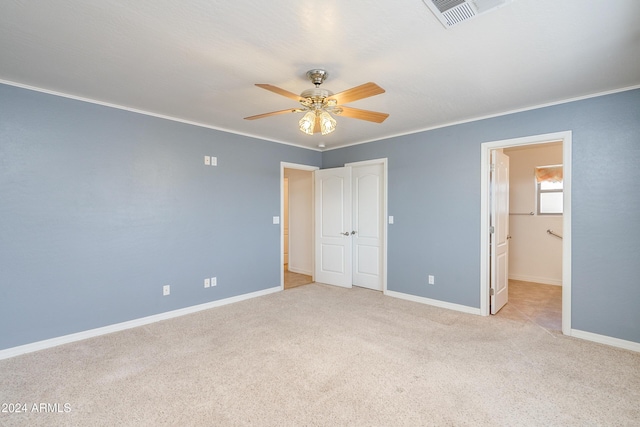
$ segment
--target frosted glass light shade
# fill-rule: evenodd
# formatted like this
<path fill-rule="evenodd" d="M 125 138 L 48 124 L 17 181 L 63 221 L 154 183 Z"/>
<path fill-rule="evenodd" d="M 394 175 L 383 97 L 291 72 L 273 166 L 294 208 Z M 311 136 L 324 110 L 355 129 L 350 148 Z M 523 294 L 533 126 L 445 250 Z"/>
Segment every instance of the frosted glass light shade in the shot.
<path fill-rule="evenodd" d="M 322 135 L 328 134 L 334 131 L 336 127 L 336 122 L 334 118 L 329 114 L 325 111 L 324 111 L 319 114 L 321 131 Z"/>
<path fill-rule="evenodd" d="M 299 129 L 303 132 L 309 135 L 313 135 L 314 131 L 315 124 L 315 120 L 316 116 L 314 112 L 309 111 L 300 119 L 299 124 Z"/>

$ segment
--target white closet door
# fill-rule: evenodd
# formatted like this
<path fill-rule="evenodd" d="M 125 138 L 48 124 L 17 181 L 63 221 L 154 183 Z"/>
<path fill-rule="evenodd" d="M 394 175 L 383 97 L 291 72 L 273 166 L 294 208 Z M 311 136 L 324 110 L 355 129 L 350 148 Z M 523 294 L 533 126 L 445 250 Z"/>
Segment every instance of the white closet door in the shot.
<path fill-rule="evenodd" d="M 383 177 L 384 169 L 383 164 L 375 164 L 371 165 L 352 167 L 353 227 L 353 285 L 381 291 L 383 287 L 382 278 L 383 244 Z"/>
<path fill-rule="evenodd" d="M 315 247 L 315 281 L 328 284 L 345 287 L 352 287 L 352 202 L 351 167 L 342 167 L 341 168 L 325 169 L 315 171 L 315 193 L 316 197 L 315 210 Z"/>

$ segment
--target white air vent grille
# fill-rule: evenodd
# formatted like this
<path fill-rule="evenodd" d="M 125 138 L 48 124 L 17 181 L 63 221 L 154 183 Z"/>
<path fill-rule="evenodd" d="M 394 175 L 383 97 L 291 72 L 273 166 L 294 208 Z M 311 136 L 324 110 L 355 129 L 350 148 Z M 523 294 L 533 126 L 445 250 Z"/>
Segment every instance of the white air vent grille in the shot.
<path fill-rule="evenodd" d="M 464 3 L 458 6 L 452 8 L 442 13 L 446 20 L 448 26 L 452 26 L 467 19 L 469 19 L 476 15 L 476 12 L 474 11 L 469 3 L 464 2 Z"/>
<path fill-rule="evenodd" d="M 446 28 L 450 27 L 479 15 L 498 8 L 512 1 L 513 0 L 422 0 L 425 4 L 434 14 Z"/>

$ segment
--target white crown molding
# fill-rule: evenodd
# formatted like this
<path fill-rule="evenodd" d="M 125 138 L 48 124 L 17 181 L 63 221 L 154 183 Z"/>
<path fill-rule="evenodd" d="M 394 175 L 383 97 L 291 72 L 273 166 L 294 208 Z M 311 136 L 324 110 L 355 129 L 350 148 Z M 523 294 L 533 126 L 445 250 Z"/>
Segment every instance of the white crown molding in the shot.
<path fill-rule="evenodd" d="M 502 116 L 544 108 L 598 97 L 618 93 L 625 92 L 637 89 L 640 89 L 640 85 L 635 85 L 617 89 L 590 94 L 578 97 L 575 97 L 553 102 L 536 105 L 519 109 L 509 110 L 502 112 L 489 115 L 479 116 L 471 118 L 423 128 L 411 131 L 398 133 L 383 137 L 383 138 L 367 140 L 341 146 L 323 149 L 323 151 L 329 151 L 363 144 L 395 138 L 448 127 Z"/>
<path fill-rule="evenodd" d="M 398 137 L 415 134 L 423 132 L 502 116 L 527 111 L 603 96 L 638 89 L 640 89 L 640 85 L 631 86 L 610 90 L 543 104 L 536 105 L 519 109 L 509 110 L 491 115 L 479 116 L 467 119 L 419 129 L 406 132 L 402 132 L 375 139 L 371 139 L 329 148 L 315 148 L 275 139 L 270 139 L 252 134 L 234 131 L 229 129 L 213 126 L 198 122 L 192 121 L 133 108 L 117 104 L 109 103 L 93 99 L 64 93 L 3 79 L 0 79 L 0 83 L 29 90 L 80 101 L 127 111 L 173 121 L 224 132 L 247 137 L 291 146 L 319 152 L 324 152 Z"/>
<path fill-rule="evenodd" d="M 10 86 L 61 97 L 103 106 L 158 118 L 224 132 L 247 137 L 296 147 L 306 149 L 313 151 L 321 151 L 320 149 L 314 148 L 274 139 L 269 139 L 252 134 L 239 132 L 198 122 L 152 112 L 97 100 L 89 98 L 73 95 L 29 85 L 2 79 L 0 79 L 0 83 Z"/>

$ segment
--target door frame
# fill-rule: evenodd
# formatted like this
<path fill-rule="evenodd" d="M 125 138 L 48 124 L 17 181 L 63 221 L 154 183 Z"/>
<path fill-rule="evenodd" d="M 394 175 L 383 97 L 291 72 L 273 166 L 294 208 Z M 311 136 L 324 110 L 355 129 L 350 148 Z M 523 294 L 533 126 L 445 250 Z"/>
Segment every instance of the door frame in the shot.
<path fill-rule="evenodd" d="M 284 290 L 284 271 L 283 267 L 284 263 L 284 226 L 283 222 L 284 216 L 284 169 L 294 169 L 312 172 L 319 169 L 320 167 L 286 162 L 280 161 L 280 220 L 280 255 L 279 259 L 280 277 L 280 290 Z M 312 247 L 311 259 L 312 267 L 312 280 L 314 279 L 315 265 L 315 233 L 312 233 L 312 239 L 311 243 Z M 313 173 L 312 175 L 311 202 L 312 206 L 311 207 L 312 223 L 315 223 L 314 213 L 315 211 L 315 192 L 313 182 Z"/>
<path fill-rule="evenodd" d="M 563 147 L 563 202 L 564 206 L 563 219 L 562 268 L 562 334 L 571 335 L 571 202 L 572 130 L 510 139 L 481 143 L 481 232 L 480 241 L 481 245 L 480 262 L 480 315 L 489 316 L 489 199 L 489 192 L 491 151 L 495 149 L 562 141 Z"/>
<path fill-rule="evenodd" d="M 383 233 L 382 238 L 382 270 L 381 274 L 382 284 L 382 290 L 383 294 L 387 294 L 387 254 L 388 214 L 388 158 L 379 158 L 370 160 L 346 163 L 344 166 L 355 167 L 378 164 L 382 164 L 383 168 L 383 208 L 383 212 L 381 217 Z"/>
<path fill-rule="evenodd" d="M 387 294 L 387 259 L 388 213 L 388 158 L 379 158 L 370 160 L 355 162 L 345 163 L 344 166 L 355 167 L 376 164 L 383 164 L 383 214 L 381 219 L 383 223 L 383 247 L 382 274 L 383 294 Z M 313 172 L 321 167 L 292 163 L 281 161 L 280 164 L 280 218 L 284 218 L 284 169 L 295 169 Z M 282 222 L 280 225 L 280 260 L 279 264 L 280 272 L 280 290 L 284 290 L 284 271 L 282 267 L 284 264 L 284 228 Z M 315 233 L 312 234 L 312 270 L 314 276 L 315 274 Z M 315 185 L 312 185 L 312 216 L 315 216 Z M 311 219 L 315 225 L 315 217 Z"/>

